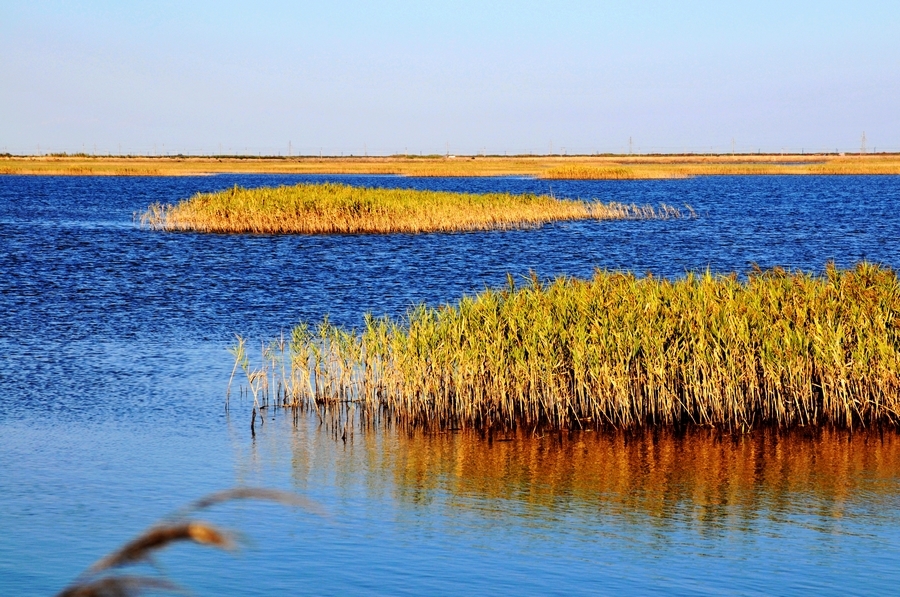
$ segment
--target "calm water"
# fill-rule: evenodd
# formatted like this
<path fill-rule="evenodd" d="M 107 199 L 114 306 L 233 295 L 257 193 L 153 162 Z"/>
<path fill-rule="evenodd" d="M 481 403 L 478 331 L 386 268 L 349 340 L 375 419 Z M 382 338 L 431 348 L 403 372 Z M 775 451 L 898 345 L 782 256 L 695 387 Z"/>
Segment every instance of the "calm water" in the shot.
<path fill-rule="evenodd" d="M 87 565 L 167 513 L 207 492 L 246 483 L 297 491 L 318 503 L 325 514 L 252 503 L 224 505 L 207 513 L 209 519 L 244 533 L 249 543 L 236 555 L 183 546 L 164 552 L 158 563 L 171 577 L 201 594 L 416 594 L 455 593 L 548 594 L 894 593 L 900 579 L 900 438 L 890 434 L 755 434 L 737 439 L 708 433 L 635 437 L 604 434 L 504 438 L 490 442 L 463 434 L 420 437 L 357 433 L 344 445 L 304 419 L 297 426 L 277 415 L 251 440 L 246 403 L 224 413 L 223 394 L 232 363 L 226 350 L 234 333 L 267 339 L 301 319 L 331 318 L 347 325 L 359 324 L 364 312 L 400 314 L 414 302 L 442 303 L 504 282 L 506 273 L 587 276 L 598 266 L 676 277 L 688 270 L 747 271 L 752 263 L 820 270 L 829 258 L 846 267 L 864 258 L 900 268 L 900 177 L 727 177 L 672 181 L 552 182 L 554 195 L 643 203 L 691 204 L 701 214 L 697 220 L 565 223 L 528 231 L 410 236 L 214 236 L 154 233 L 136 228 L 131 217 L 152 201 L 176 201 L 199 191 L 330 179 L 356 184 L 475 191 L 549 192 L 548 182 L 525 179 L 418 179 L 383 177 L 230 176 L 163 178 L 71 178 L 2 176 L 0 188 L 0 595 L 41 595 L 56 592 Z"/>

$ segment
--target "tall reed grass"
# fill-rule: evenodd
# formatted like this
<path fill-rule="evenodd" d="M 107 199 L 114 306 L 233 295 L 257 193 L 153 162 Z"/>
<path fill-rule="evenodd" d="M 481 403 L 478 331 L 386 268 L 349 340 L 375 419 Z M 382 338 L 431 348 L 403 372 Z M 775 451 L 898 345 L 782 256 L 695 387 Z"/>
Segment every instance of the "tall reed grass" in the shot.
<path fill-rule="evenodd" d="M 401 319 L 366 316 L 362 330 L 344 329 L 324 321 L 315 327 L 300 323 L 288 338 L 266 349 L 263 369 L 252 369 L 245 353 L 239 355 L 254 397 L 274 395 L 278 405 L 324 407 L 353 403 L 361 415 L 430 428 L 515 429 L 695 425 L 739 429 L 763 425 L 849 427 L 900 423 L 900 285 L 893 270 L 862 262 L 853 269 L 840 270 L 830 263 L 822 276 L 779 269 L 752 272 L 746 277 L 690 273 L 678 281 L 598 270 L 590 280 L 563 278 L 544 284 L 534 276 L 520 288 L 511 277 L 506 288 L 464 297 L 454 305 L 414 307 Z"/>
<path fill-rule="evenodd" d="M 301 233 L 305 234 L 354 233 L 410 233 L 507 229 L 538 226 L 553 221 L 588 219 L 620 219 L 681 217 L 680 211 L 670 206 L 654 207 L 560 199 L 544 195 L 498 193 L 476 194 L 400 189 L 362 188 L 339 184 L 301 184 L 274 188 L 245 189 L 238 187 L 215 193 L 200 193 L 175 205 L 154 204 L 140 217 L 143 224 L 157 230 L 185 230 L 220 233 Z"/>

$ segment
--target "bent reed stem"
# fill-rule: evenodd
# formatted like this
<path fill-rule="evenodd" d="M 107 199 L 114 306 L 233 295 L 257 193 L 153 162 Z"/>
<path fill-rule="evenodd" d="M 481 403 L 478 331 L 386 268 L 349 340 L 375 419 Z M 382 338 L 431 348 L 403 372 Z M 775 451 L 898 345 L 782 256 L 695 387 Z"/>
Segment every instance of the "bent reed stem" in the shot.
<path fill-rule="evenodd" d="M 315 328 L 300 323 L 279 358 L 284 368 L 276 406 L 346 407 L 349 402 L 360 407 L 361 416 L 435 429 L 585 428 L 699 425 L 739 430 L 762 425 L 851 427 L 900 424 L 900 284 L 892 269 L 862 262 L 852 269 L 842 271 L 830 263 L 822 276 L 776 269 L 752 271 L 743 282 L 736 274 L 691 273 L 677 280 L 598 270 L 590 280 L 560 278 L 544 284 L 534 275 L 520 288 L 510 276 L 507 287 L 461 298 L 455 305 L 413 307 L 402 319 L 366 315 L 362 330 L 348 330 L 324 321 Z M 266 372 L 247 371 L 253 387 Z"/>
<path fill-rule="evenodd" d="M 175 205 L 152 204 L 141 216 L 141 224 L 155 230 L 231 233 L 301 234 L 414 233 L 510 229 L 536 227 L 554 221 L 593 219 L 614 220 L 682 217 L 679 209 L 664 204 L 659 207 L 560 199 L 545 195 L 498 193 L 478 194 L 402 189 L 381 189 L 326 183 L 251 189 L 238 187 L 214 193 L 200 193 Z"/>

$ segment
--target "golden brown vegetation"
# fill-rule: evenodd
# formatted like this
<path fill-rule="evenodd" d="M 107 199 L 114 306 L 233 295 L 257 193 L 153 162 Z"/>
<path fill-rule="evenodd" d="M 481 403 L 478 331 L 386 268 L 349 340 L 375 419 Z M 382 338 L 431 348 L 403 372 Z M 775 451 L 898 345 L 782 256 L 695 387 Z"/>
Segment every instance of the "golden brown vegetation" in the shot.
<path fill-rule="evenodd" d="M 274 188 L 243 189 L 238 187 L 215 193 L 201 193 L 176 205 L 152 205 L 141 217 L 142 223 L 153 229 L 229 233 L 292 233 L 315 234 L 342 233 L 409 233 L 507 229 L 538 226 L 553 221 L 588 219 L 616 219 L 680 217 L 680 210 L 663 204 L 658 210 L 652 207 L 558 199 L 550 196 L 516 195 L 505 193 L 471 194 L 403 189 L 375 189 L 336 184 L 301 184 Z"/>
<path fill-rule="evenodd" d="M 593 180 L 626 180 L 639 178 L 634 169 L 623 167 L 617 164 L 612 164 L 601 166 L 591 166 L 577 164 L 554 167 L 541 173 L 540 177 L 546 179 L 570 179 Z M 648 176 L 648 178 L 653 178 L 653 176 Z"/>
<path fill-rule="evenodd" d="M 244 350 L 236 351 L 255 398 L 273 390 L 280 405 L 338 405 L 352 401 L 366 415 L 428 428 L 555 429 L 691 425 L 741 429 L 762 425 L 793 426 L 824 425 L 847 427 L 900 424 L 900 283 L 892 270 L 863 262 L 850 271 L 828 266 L 823 276 L 774 270 L 752 272 L 744 282 L 735 275 L 690 274 L 676 281 L 599 270 L 591 280 L 559 279 L 546 285 L 534 278 L 525 286 L 486 291 L 450 306 L 413 308 L 403 320 L 367 316 L 362 331 L 346 330 L 324 321 L 315 330 L 303 323 L 293 330 L 290 341 L 268 351 L 263 370 L 251 371 Z M 281 376 L 275 375 L 280 358 Z"/>
<path fill-rule="evenodd" d="M 710 175 L 785 174 L 900 174 L 900 156 L 894 154 L 840 155 L 681 155 L 577 156 L 501 156 L 418 157 L 412 156 L 328 158 L 299 157 L 101 157 L 79 156 L 0 157 L 0 174 L 69 175 L 193 175 L 223 173 L 344 174 L 388 174 L 435 177 L 516 175 L 555 178 L 676 178 Z"/>

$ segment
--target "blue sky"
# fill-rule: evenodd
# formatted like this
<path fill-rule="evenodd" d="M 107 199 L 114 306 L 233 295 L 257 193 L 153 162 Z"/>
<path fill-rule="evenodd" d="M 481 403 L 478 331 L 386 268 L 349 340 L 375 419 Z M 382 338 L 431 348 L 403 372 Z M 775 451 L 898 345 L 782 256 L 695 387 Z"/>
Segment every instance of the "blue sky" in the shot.
<path fill-rule="evenodd" d="M 2 0 L 0 10 L 0 151 L 31 153 L 52 151 L 254 153 L 311 154 L 470 153 L 627 152 L 630 138 L 634 152 L 731 151 L 774 151 L 858 150 L 864 130 L 869 150 L 900 149 L 900 2 L 470 2 L 436 3 L 391 1 L 269 2 L 25 2 Z"/>

